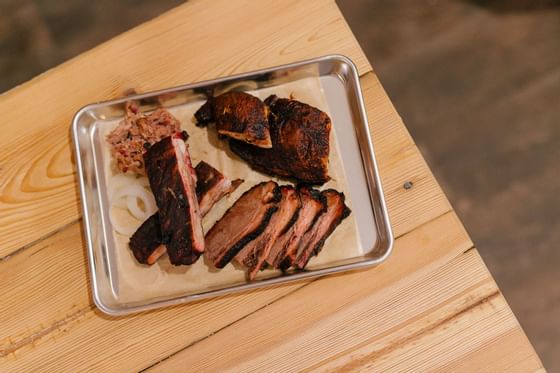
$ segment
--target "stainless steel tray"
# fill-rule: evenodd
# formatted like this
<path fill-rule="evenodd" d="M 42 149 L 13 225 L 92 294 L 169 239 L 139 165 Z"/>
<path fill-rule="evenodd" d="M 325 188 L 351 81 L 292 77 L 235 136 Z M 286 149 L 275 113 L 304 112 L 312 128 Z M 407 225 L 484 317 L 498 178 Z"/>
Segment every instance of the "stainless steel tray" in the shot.
<path fill-rule="evenodd" d="M 282 283 L 373 266 L 385 260 L 392 250 L 393 238 L 368 128 L 367 120 L 356 66 L 346 57 L 335 54 L 314 59 L 208 81 L 191 84 L 89 105 L 79 110 L 73 118 L 72 129 L 82 200 L 83 218 L 89 261 L 93 299 L 99 309 L 110 315 L 119 315 Z M 170 108 L 205 99 L 205 93 L 213 90 L 224 91 L 233 86 L 242 90 L 244 85 L 261 88 L 272 87 L 308 77 L 315 77 L 320 79 L 327 100 L 340 149 L 343 166 L 349 182 L 349 191 L 358 228 L 360 243 L 370 249 L 362 255 L 335 262 L 322 267 L 251 282 L 239 283 L 178 296 L 156 298 L 141 302 L 122 302 L 114 290 L 116 278 L 113 247 L 109 238 L 112 231 L 107 214 L 107 199 L 103 171 L 99 164 L 99 141 L 94 134 L 97 129 L 109 121 L 124 117 L 124 103 L 132 99 L 138 100 L 142 111 L 149 111 L 158 106 Z"/>

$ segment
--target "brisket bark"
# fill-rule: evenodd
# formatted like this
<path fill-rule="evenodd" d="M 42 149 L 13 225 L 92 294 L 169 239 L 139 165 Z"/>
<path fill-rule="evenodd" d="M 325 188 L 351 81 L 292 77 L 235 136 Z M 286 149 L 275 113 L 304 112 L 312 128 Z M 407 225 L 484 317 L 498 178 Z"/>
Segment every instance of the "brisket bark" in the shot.
<path fill-rule="evenodd" d="M 312 227 L 305 234 L 302 238 L 295 263 L 293 263 L 294 267 L 298 269 L 303 269 L 307 264 L 312 256 L 317 255 L 321 250 L 326 240 L 335 229 L 346 217 L 350 215 L 351 211 L 345 204 L 345 198 L 344 194 L 331 189 L 320 192 L 325 197 L 327 208 L 325 212 L 321 214 Z"/>
<path fill-rule="evenodd" d="M 263 265 L 274 243 L 280 235 L 286 231 L 295 222 L 298 213 L 301 207 L 301 202 L 298 194 L 294 187 L 286 185 L 280 187 L 281 199 L 277 206 L 278 210 L 272 217 L 266 229 L 257 238 L 250 242 L 236 255 L 235 260 L 240 264 L 246 267 L 249 280 L 253 280 L 256 276 Z"/>
<path fill-rule="evenodd" d="M 286 269 L 292 265 L 296 258 L 298 248 L 302 238 L 307 231 L 311 228 L 316 220 L 326 209 L 326 202 L 321 193 L 314 189 L 304 186 L 297 189 L 301 202 L 301 206 L 297 218 L 287 231 L 280 236 L 274 243 L 265 261 L 271 266 L 278 269 Z"/>

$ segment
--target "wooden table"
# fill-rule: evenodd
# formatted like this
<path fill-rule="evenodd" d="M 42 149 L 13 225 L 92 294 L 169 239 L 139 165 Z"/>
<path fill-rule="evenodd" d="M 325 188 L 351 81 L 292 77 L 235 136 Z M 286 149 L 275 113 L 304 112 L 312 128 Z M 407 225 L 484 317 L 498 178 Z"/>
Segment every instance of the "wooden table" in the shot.
<path fill-rule="evenodd" d="M 0 97 L 0 318 L 0 371 L 110 371 L 247 370 L 356 370 L 397 371 L 453 370 L 524 371 L 543 369 L 538 357 L 426 164 L 333 1 L 221 1 L 191 1 L 41 75 Z M 358 66 L 374 143 L 396 239 L 394 254 L 386 263 L 374 269 L 266 289 L 118 318 L 105 316 L 92 304 L 74 163 L 70 143 L 69 128 L 72 115 L 84 104 L 115 97 L 131 87 L 141 92 L 282 64 L 336 52 L 350 57 Z M 411 181 L 411 189 L 402 186 Z"/>

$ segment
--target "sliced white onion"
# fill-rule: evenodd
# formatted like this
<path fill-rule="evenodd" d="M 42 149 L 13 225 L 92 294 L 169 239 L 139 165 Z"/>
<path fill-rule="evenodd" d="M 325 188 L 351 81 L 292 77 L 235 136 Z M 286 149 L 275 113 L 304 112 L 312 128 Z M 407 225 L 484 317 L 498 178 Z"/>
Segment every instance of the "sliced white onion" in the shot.
<path fill-rule="evenodd" d="M 131 214 L 133 216 L 137 219 L 143 221 L 151 214 L 155 213 L 155 202 L 153 194 L 140 185 L 131 185 L 131 186 L 118 190 L 113 196 L 113 201 L 116 201 L 124 197 L 126 200 L 126 204 L 127 208 Z M 142 211 L 138 203 L 139 198 L 144 204 L 146 211 Z"/>
<path fill-rule="evenodd" d="M 128 211 L 136 218 L 139 220 L 144 221 L 151 215 L 156 212 L 155 200 L 152 194 L 144 189 L 144 194 L 140 195 L 132 194 L 126 197 Z M 144 209 L 143 210 L 138 202 L 139 198 L 142 201 Z"/>
<path fill-rule="evenodd" d="M 136 224 L 131 224 L 125 221 L 129 219 L 119 219 L 114 213 L 113 208 L 118 207 L 126 211 L 140 223 L 144 222 L 147 218 L 157 211 L 157 208 L 153 194 L 148 188 L 149 183 L 147 177 L 142 177 L 138 178 L 134 175 L 123 174 L 113 175 L 109 181 L 108 190 L 110 205 L 110 216 L 111 222 L 115 230 L 121 234 L 129 236 L 133 234 L 137 228 Z"/>
<path fill-rule="evenodd" d="M 148 179 L 145 176 L 137 178 L 136 175 L 128 174 L 124 174 L 120 174 L 114 175 L 110 177 L 108 185 L 108 191 L 109 199 L 112 200 L 115 193 L 121 189 L 133 185 L 137 185 L 145 187 L 149 185 Z"/>
<path fill-rule="evenodd" d="M 127 224 L 123 224 L 119 219 L 115 217 L 113 208 L 111 208 L 109 212 L 109 215 L 113 229 L 119 233 L 125 236 L 129 237 L 133 235 L 137 228 L 136 226 L 131 225 Z"/>
<path fill-rule="evenodd" d="M 113 201 L 111 205 L 113 207 L 118 207 L 122 209 L 126 209 L 128 208 L 127 203 L 127 199 L 125 198 L 120 198 L 120 199 Z"/>

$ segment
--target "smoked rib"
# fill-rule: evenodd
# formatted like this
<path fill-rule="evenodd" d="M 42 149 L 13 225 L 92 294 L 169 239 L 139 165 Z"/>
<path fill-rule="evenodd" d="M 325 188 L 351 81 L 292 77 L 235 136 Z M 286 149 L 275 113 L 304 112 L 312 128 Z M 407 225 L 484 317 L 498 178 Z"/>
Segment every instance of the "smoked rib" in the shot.
<path fill-rule="evenodd" d="M 171 263 L 175 265 L 192 264 L 204 250 L 205 245 L 202 227 L 202 220 L 196 195 L 196 175 L 191 163 L 188 148 L 185 141 L 189 136 L 184 132 L 179 132 L 171 136 L 165 138 L 151 146 L 144 155 L 144 162 L 151 189 L 154 195 L 158 209 L 161 231 L 162 243 L 166 245 Z"/>

